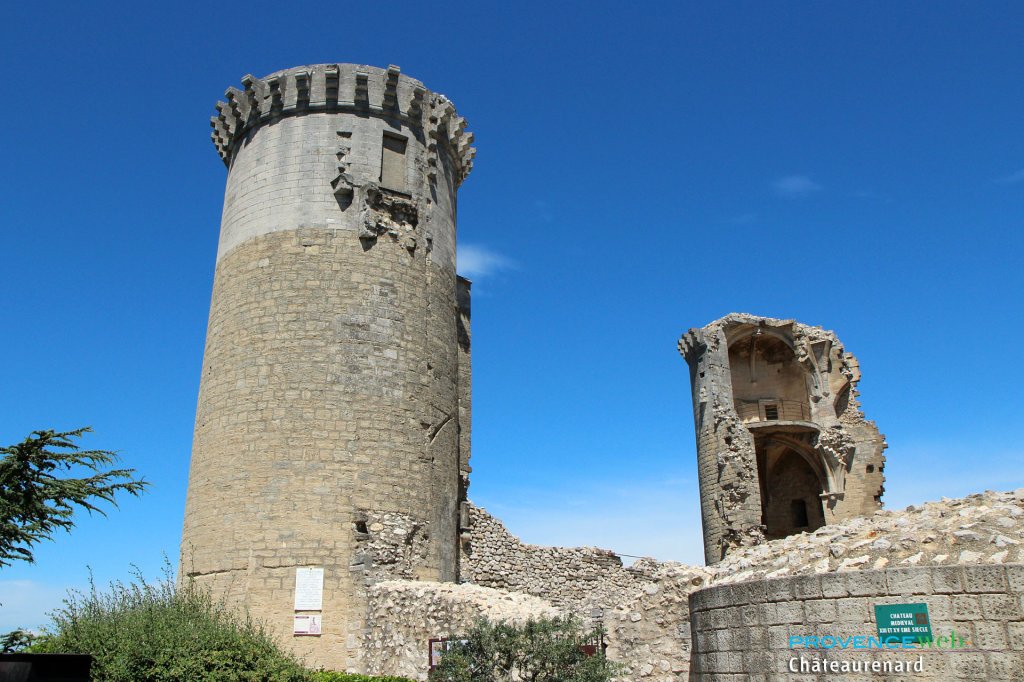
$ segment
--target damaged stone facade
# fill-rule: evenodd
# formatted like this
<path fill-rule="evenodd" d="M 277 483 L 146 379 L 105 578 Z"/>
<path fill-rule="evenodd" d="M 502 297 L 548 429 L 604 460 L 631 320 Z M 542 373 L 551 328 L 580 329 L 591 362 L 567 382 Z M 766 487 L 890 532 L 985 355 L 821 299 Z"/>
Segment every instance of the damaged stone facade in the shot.
<path fill-rule="evenodd" d="M 689 679 L 728 680 L 775 673 L 785 678 L 788 634 L 818 634 L 824 628 L 841 628 L 851 634 L 873 634 L 871 604 L 926 600 L 936 629 L 954 629 L 993 647 L 993 652 L 966 652 L 956 658 L 958 664 L 973 666 L 965 679 L 1017 679 L 998 672 L 1014 661 L 1020 670 L 1022 640 L 1012 638 L 1024 628 L 1024 613 L 1018 603 L 1024 584 L 1024 489 L 1006 493 L 988 492 L 961 499 L 945 499 L 898 511 L 885 510 L 736 550 L 714 566 L 693 566 L 644 558 L 626 567 L 615 553 L 592 547 L 545 547 L 523 543 L 483 509 L 469 505 L 470 524 L 463 531 L 462 583 L 456 587 L 401 580 L 374 585 L 366 641 L 370 671 L 426 679 L 422 653 L 428 638 L 463 632 L 476 615 L 517 622 L 550 614 L 575 615 L 588 625 L 603 624 L 610 658 L 626 665 L 622 680 L 673 682 Z M 1013 581 L 983 588 L 967 585 L 964 572 L 1001 573 Z M 954 680 L 945 666 L 930 664 L 921 679 Z M 980 623 L 983 603 L 990 622 Z M 707 610 L 729 610 L 704 617 Z"/>
<path fill-rule="evenodd" d="M 815 529 L 880 509 L 883 488 L 885 438 L 860 410 L 856 387 L 861 375 L 856 359 L 846 352 L 833 332 L 795 322 L 733 313 L 699 329 L 692 329 L 679 340 L 679 350 L 690 366 L 706 563 L 715 564 L 736 548 Z"/>
<path fill-rule="evenodd" d="M 785 634 L 799 623 L 840 624 L 854 603 L 857 627 L 869 628 L 869 604 L 881 599 L 928 599 L 937 623 L 968 633 L 985 649 L 956 659 L 974 679 L 1008 679 L 1023 666 L 1024 489 L 938 502 L 900 512 L 881 510 L 885 440 L 859 410 L 859 367 L 831 332 L 794 322 L 734 314 L 686 334 L 678 345 L 690 365 L 707 567 L 640 559 L 629 566 L 605 549 L 540 547 L 520 542 L 499 520 L 469 503 L 471 394 L 470 282 L 455 275 L 456 191 L 473 165 L 472 137 L 448 99 L 391 68 L 326 63 L 241 79 L 245 90 L 229 88 L 212 121 L 214 144 L 229 170 L 195 428 L 180 573 L 248 611 L 311 667 L 425 679 L 429 639 L 463 634 L 477 617 L 516 622 L 560 614 L 605 627 L 609 657 L 625 665 L 623 680 L 741 679 L 784 671 Z M 322 629 L 317 636 L 296 636 L 292 629 L 299 568 L 323 568 Z"/>
<path fill-rule="evenodd" d="M 690 592 L 707 585 L 713 573 L 706 568 L 642 558 L 627 568 L 613 551 L 592 547 L 549 547 L 526 544 L 511 534 L 499 520 L 489 515 L 486 510 L 469 505 L 470 525 L 464 532 L 461 580 L 512 594 L 527 594 L 544 600 L 561 614 L 575 616 L 588 626 L 602 625 L 605 630 L 608 656 L 626 666 L 624 679 L 684 680 L 689 661 L 690 633 L 687 599 Z"/>
<path fill-rule="evenodd" d="M 288 69 L 262 78 L 244 76 L 241 89 L 229 87 L 211 122 L 214 145 L 228 169 L 215 276 L 198 403 L 182 546 L 181 573 L 245 608 L 312 665 L 341 670 L 362 670 L 369 588 L 388 580 L 455 581 L 458 577 L 460 506 L 468 486 L 470 391 L 469 283 L 455 274 L 456 191 L 473 166 L 472 136 L 448 99 L 391 66 L 385 69 L 353 64 L 322 64 Z M 296 568 L 323 568 L 322 632 L 317 638 L 293 635 Z"/>

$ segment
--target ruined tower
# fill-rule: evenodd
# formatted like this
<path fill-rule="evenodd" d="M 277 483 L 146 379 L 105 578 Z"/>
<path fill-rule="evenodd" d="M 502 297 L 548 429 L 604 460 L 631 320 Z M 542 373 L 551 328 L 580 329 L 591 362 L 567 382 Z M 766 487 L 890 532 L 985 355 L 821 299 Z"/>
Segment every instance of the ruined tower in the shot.
<path fill-rule="evenodd" d="M 456 277 L 456 192 L 472 167 L 472 137 L 448 100 L 391 66 L 383 69 L 346 63 L 290 68 L 263 78 L 243 77 L 244 89 L 229 88 L 212 121 L 214 143 L 228 170 L 216 269 L 199 394 L 182 547 L 182 574 L 247 607 L 312 664 L 359 671 L 367 585 L 392 578 L 452 581 L 458 572 L 459 504 L 469 480 L 469 284 Z"/>
<path fill-rule="evenodd" d="M 698 470 L 706 563 L 719 562 L 731 548 L 806 531 L 858 515 L 869 514 L 881 507 L 885 440 L 859 409 L 856 386 L 861 376 L 856 359 L 844 350 L 834 333 L 788 320 L 762 318 L 746 314 L 730 314 L 700 329 L 692 329 L 679 340 L 679 350 L 689 364 L 697 442 Z"/>

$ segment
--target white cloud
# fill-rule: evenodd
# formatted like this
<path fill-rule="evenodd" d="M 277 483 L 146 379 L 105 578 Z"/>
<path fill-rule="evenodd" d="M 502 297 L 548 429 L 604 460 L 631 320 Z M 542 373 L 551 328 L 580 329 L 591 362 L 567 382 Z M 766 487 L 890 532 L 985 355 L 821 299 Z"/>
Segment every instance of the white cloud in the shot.
<path fill-rule="evenodd" d="M 996 179 L 997 184 L 1014 184 L 1024 182 L 1024 169 L 1023 169 L 1009 175 Z"/>
<path fill-rule="evenodd" d="M 778 179 L 773 182 L 772 186 L 777 195 L 786 198 L 804 198 L 822 189 L 822 187 L 807 176 L 803 175 L 790 175 Z"/>
<path fill-rule="evenodd" d="M 50 620 L 47 614 L 62 606 L 64 599 L 67 595 L 67 587 L 45 584 L 30 580 L 5 580 L 0 582 L 0 632 L 8 632 L 18 628 L 26 628 L 30 630 L 37 631 Z"/>
<path fill-rule="evenodd" d="M 512 261 L 486 247 L 474 245 L 459 245 L 457 249 L 457 270 L 459 274 L 472 280 L 476 280 L 509 268 L 514 267 Z"/>

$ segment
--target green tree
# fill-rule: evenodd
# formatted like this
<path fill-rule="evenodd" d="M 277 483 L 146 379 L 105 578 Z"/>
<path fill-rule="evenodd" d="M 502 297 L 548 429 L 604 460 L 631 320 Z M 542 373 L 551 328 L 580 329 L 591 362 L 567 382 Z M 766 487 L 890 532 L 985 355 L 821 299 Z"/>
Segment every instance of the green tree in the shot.
<path fill-rule="evenodd" d="M 30 648 L 33 643 L 37 638 L 36 634 L 20 629 L 18 629 L 0 636 L 0 653 L 5 654 L 22 652 Z"/>
<path fill-rule="evenodd" d="M 601 652 L 589 656 L 580 644 L 594 641 L 601 636 L 601 630 L 585 631 L 575 618 L 532 619 L 519 626 L 506 623 L 494 623 L 481 619 L 443 655 L 440 663 L 429 675 L 430 682 L 501 682 L 509 680 L 520 680 L 534 682 L 608 682 L 618 671 L 618 666 L 609 662 Z"/>
<path fill-rule="evenodd" d="M 116 506 L 115 495 L 121 491 L 137 497 L 149 484 L 143 480 L 134 478 L 134 469 L 108 469 L 119 460 L 114 452 L 101 450 L 82 450 L 74 441 L 92 429 L 87 427 L 67 432 L 35 431 L 21 443 L 0 449 L 0 568 L 18 560 L 34 562 L 32 546 L 45 539 L 50 539 L 57 529 L 68 531 L 74 526 L 73 517 L 76 507 L 105 515 L 97 505 L 104 501 Z M 76 469 L 92 474 L 79 478 L 67 475 Z"/>

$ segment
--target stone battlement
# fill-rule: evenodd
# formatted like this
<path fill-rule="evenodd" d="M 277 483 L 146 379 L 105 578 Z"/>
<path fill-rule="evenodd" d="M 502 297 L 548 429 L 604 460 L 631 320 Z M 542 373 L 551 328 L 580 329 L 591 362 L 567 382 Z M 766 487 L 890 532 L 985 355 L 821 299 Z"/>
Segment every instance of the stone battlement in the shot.
<path fill-rule="evenodd" d="M 386 69 L 356 64 L 318 64 L 281 70 L 260 79 L 248 74 L 241 79 L 243 90 L 230 86 L 225 93 L 226 102 L 220 100 L 215 106 L 218 114 L 211 118 L 211 136 L 218 153 L 226 165 L 230 166 L 237 146 L 251 131 L 268 122 L 283 117 L 315 112 L 364 112 L 377 116 L 398 119 L 409 125 L 422 129 L 429 138 L 428 148 L 436 155 L 436 143 L 447 144 L 456 167 L 456 184 L 460 184 L 470 173 L 476 151 L 472 146 L 474 135 L 466 131 L 467 121 L 458 115 L 451 101 L 443 95 L 429 91 L 419 80 L 402 75 L 398 66 L 391 65 Z"/>

